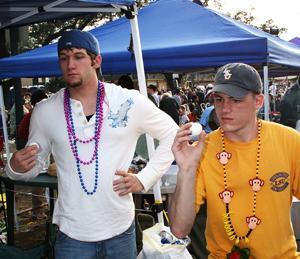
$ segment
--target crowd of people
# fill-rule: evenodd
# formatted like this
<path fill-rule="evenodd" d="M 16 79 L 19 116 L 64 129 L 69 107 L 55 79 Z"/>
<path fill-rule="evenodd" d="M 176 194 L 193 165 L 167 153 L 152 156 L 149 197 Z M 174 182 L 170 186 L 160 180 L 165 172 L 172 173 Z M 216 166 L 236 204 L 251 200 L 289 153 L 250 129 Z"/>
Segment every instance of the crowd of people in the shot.
<path fill-rule="evenodd" d="M 215 111 L 213 103 L 213 99 L 210 95 L 213 85 L 210 83 L 205 86 L 204 85 L 190 86 L 188 88 L 182 87 L 167 91 L 158 89 L 158 87 L 152 84 L 148 86 L 148 98 L 155 98 L 155 102 L 159 108 L 171 116 L 176 123 L 180 126 L 189 122 L 199 122 L 204 127 L 206 134 L 218 128 L 219 124 Z M 271 120 L 296 129 L 300 132 L 300 121 L 297 125 L 297 122 L 300 118 L 299 112 L 300 110 L 300 96 L 299 77 L 291 81 L 283 80 L 278 82 L 274 81 L 270 81 L 269 87 L 270 115 L 270 120 Z M 263 117 L 263 106 L 258 113 L 260 117 Z"/>
<path fill-rule="evenodd" d="M 183 238 L 190 233 L 197 213 L 201 205 L 207 204 L 206 236 L 209 258 L 299 258 L 296 241 L 291 224 L 290 210 L 293 196 L 300 198 L 300 135 L 295 129 L 299 120 L 300 108 L 299 99 L 294 98 L 299 87 L 299 81 L 285 92 L 280 105 L 283 124 L 285 116 L 293 116 L 287 119 L 287 127 L 277 123 L 262 120 L 257 116 L 264 103 L 261 77 L 252 66 L 240 63 L 226 64 L 217 71 L 213 84 L 191 88 L 178 88 L 160 94 L 157 85 L 148 85 L 148 98 L 133 90 L 130 80 L 123 78 L 118 85 L 101 81 L 101 56 L 98 40 L 90 33 L 72 29 L 64 33 L 57 43 L 57 54 L 60 68 L 67 87 L 62 89 L 46 100 L 35 104 L 31 114 L 28 140 L 25 148 L 15 151 L 5 167 L 9 178 L 25 180 L 36 177 L 40 172 L 46 158 L 52 154 L 57 166 L 58 194 L 52 221 L 58 226 L 55 245 L 55 259 L 80 258 L 135 259 L 137 255 L 134 218 L 135 214 L 132 193 L 148 191 L 164 174 L 175 159 L 179 169 L 176 188 L 169 207 L 170 227 L 175 236 Z M 145 167 L 137 175 L 128 171 L 138 139 L 145 132 L 160 142 L 158 146 Z M 195 143 L 191 138 L 190 122 L 200 122 L 204 129 Z M 293 115 L 287 114 L 293 108 Z M 290 105 L 284 111 L 284 105 Z"/>
<path fill-rule="evenodd" d="M 206 85 L 190 85 L 186 87 L 169 88 L 169 90 L 159 89 L 158 85 L 152 84 L 147 85 L 148 98 L 158 107 L 172 117 L 175 122 L 180 126 L 189 122 L 200 122 L 207 133 L 219 127 L 213 105 L 212 98 L 209 98 L 209 94 L 213 86 L 212 82 Z M 271 80 L 269 84 L 270 120 L 282 123 L 282 124 L 296 128 L 296 123 L 295 118 L 299 118 L 300 92 L 297 81 L 285 79 L 279 81 Z M 12 140 L 16 137 L 17 129 L 15 114 L 15 105 L 13 104 L 8 112 L 7 116 L 9 135 Z M 23 98 L 23 114 L 25 115 L 31 112 L 33 107 L 30 102 L 31 97 L 36 89 L 30 91 L 25 88 L 22 94 Z M 123 75 L 117 80 L 116 84 L 128 89 L 137 89 L 134 83 L 129 75 Z M 263 107 L 260 111 L 260 117 L 263 117 Z M 296 130 L 300 131 L 300 121 Z M 43 93 L 46 90 L 42 89 Z"/>

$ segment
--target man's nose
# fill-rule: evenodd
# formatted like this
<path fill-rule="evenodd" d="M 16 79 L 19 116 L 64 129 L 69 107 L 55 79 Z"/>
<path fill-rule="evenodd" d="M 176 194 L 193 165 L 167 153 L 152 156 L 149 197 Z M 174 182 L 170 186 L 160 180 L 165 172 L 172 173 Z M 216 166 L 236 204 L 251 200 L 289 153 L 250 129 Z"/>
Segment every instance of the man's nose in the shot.
<path fill-rule="evenodd" d="M 222 111 L 225 112 L 231 111 L 232 106 L 230 100 L 224 100 L 222 107 Z"/>
<path fill-rule="evenodd" d="M 73 58 L 69 58 L 67 64 L 68 68 L 71 69 L 69 68 L 74 68 L 75 64 L 74 59 Z"/>

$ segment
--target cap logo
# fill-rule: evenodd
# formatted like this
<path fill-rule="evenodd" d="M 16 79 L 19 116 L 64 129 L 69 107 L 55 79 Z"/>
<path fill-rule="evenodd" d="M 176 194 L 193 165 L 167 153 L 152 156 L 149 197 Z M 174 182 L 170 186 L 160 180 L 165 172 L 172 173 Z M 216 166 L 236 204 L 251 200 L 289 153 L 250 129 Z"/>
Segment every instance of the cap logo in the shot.
<path fill-rule="evenodd" d="M 72 44 L 72 42 L 66 42 L 66 44 L 65 42 L 66 46 L 71 46 Z"/>
<path fill-rule="evenodd" d="M 226 68 L 223 73 L 224 74 L 224 78 L 227 80 L 229 80 L 231 78 L 232 74 L 230 73 L 231 71 L 227 68 Z"/>

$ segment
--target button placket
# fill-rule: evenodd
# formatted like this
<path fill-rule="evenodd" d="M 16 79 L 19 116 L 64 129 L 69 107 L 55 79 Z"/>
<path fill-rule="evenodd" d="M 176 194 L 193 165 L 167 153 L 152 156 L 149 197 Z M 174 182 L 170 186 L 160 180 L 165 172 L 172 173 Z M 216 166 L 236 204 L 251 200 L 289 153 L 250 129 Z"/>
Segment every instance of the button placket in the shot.
<path fill-rule="evenodd" d="M 74 118 L 76 126 L 81 128 L 85 126 L 86 126 L 88 122 L 87 121 L 85 116 L 83 110 L 81 103 L 78 101 L 73 101 L 72 104 L 71 104 L 74 111 Z"/>

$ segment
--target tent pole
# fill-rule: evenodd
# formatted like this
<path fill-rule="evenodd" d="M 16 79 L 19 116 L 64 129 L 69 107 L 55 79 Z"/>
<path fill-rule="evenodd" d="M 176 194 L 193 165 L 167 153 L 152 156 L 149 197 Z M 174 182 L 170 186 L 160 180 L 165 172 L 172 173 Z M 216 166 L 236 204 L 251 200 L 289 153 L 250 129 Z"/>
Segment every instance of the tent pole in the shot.
<path fill-rule="evenodd" d="M 4 141 L 6 156 L 7 161 L 9 161 L 10 157 L 10 151 L 8 138 L 8 134 L 6 120 L 5 108 L 3 94 L 3 88 L 4 87 L 0 86 L 0 105 L 2 120 L 3 129 Z"/>
<path fill-rule="evenodd" d="M 147 96 L 146 80 L 145 79 L 144 66 L 141 47 L 140 37 L 138 24 L 137 20 L 137 16 L 136 15 L 130 20 L 132 35 L 133 43 L 135 60 L 136 64 L 139 87 L 140 92 L 144 95 Z M 156 204 L 157 203 L 162 203 L 162 200 L 160 186 L 160 181 L 158 181 L 153 187 L 153 192 Z M 153 156 L 155 148 L 153 138 L 147 134 L 146 135 L 146 139 L 149 158 L 149 159 Z M 157 213 L 158 218 L 158 222 L 163 223 L 163 215 L 162 211 Z"/>
<path fill-rule="evenodd" d="M 4 102 L 3 91 L 3 87 L 4 86 L 0 85 L 0 106 L 2 121 L 3 132 L 5 149 L 6 157 L 5 165 L 8 162 L 10 158 L 10 152 L 8 136 L 6 120 L 5 107 Z M 17 232 L 19 229 L 19 225 L 17 217 L 16 203 L 14 202 L 14 219 Z M 15 200 L 15 194 L 14 196 L 14 200 Z"/>
<path fill-rule="evenodd" d="M 264 118 L 267 122 L 268 121 L 270 120 L 269 115 L 269 99 L 268 78 L 268 67 L 269 66 L 265 65 L 263 67 L 263 75 L 264 93 Z"/>

